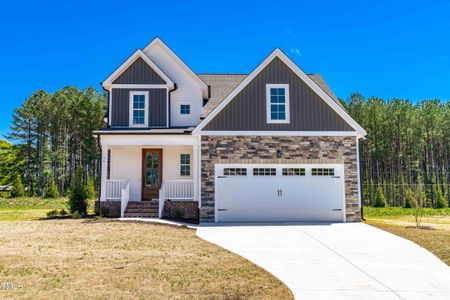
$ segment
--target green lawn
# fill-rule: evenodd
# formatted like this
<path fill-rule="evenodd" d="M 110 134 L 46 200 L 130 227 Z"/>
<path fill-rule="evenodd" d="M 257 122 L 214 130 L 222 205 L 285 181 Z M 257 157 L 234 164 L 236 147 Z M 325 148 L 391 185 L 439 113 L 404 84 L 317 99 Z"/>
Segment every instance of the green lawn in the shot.
<path fill-rule="evenodd" d="M 364 216 L 366 223 L 397 235 L 410 240 L 425 248 L 437 256 L 447 264 L 450 265 L 450 208 L 440 209 L 424 208 L 421 225 L 423 225 L 433 229 L 431 230 L 414 228 L 415 224 L 413 212 L 414 213 L 413 209 L 408 209 L 396 207 L 377 208 L 369 207 L 364 207 Z"/>
<path fill-rule="evenodd" d="M 0 198 L 0 221 L 4 221 L 7 220 L 11 221 L 26 220 L 32 220 L 41 219 L 46 217 L 46 213 L 51 210 L 59 210 L 64 209 L 68 212 L 67 203 L 68 198 L 46 199 L 38 197 L 21 197 L 19 198 Z M 91 214 L 93 211 L 94 204 L 90 202 L 89 211 Z"/>

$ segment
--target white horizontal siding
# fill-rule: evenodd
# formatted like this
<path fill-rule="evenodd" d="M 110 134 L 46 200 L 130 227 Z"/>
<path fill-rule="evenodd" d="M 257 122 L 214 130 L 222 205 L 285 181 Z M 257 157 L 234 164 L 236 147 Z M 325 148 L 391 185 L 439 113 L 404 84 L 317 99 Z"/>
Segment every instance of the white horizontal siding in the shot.
<path fill-rule="evenodd" d="M 142 174 L 142 147 L 111 147 L 111 179 L 124 179 L 130 181 L 130 200 L 141 200 Z M 192 146 L 167 146 L 165 147 L 153 147 L 159 149 L 163 149 L 163 180 L 176 179 L 193 179 L 193 150 Z M 180 154 L 191 154 L 191 176 L 180 176 Z M 152 147 L 145 147 L 146 149 L 150 149 Z"/>
<path fill-rule="evenodd" d="M 170 111 L 171 126 L 195 126 L 200 122 L 201 112 L 202 114 L 203 99 L 202 92 L 197 82 L 168 54 L 159 46 L 156 46 L 151 49 L 144 52 L 177 86 L 177 90 L 171 92 Z M 187 104 L 191 105 L 191 115 L 180 115 L 180 104 Z"/>

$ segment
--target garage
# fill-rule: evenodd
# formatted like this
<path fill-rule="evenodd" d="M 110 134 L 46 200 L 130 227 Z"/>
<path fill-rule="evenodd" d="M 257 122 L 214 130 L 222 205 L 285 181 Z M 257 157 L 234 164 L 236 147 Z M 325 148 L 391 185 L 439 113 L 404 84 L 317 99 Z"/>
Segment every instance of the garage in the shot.
<path fill-rule="evenodd" d="M 282 222 L 307 221 L 345 222 L 345 211 L 344 168 L 342 164 L 215 164 L 215 214 L 216 222 L 269 222 L 278 221 Z"/>

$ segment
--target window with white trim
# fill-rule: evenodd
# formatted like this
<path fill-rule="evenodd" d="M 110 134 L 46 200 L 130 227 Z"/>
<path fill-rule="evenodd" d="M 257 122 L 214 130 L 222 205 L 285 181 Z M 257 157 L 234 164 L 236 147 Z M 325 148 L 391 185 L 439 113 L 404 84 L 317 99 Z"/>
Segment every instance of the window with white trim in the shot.
<path fill-rule="evenodd" d="M 181 104 L 180 107 L 180 114 L 185 115 L 189 115 L 190 113 L 190 105 L 186 104 Z"/>
<path fill-rule="evenodd" d="M 147 91 L 131 91 L 130 94 L 130 101 L 129 105 L 130 110 L 129 119 L 129 127 L 148 127 L 148 95 L 149 95 Z"/>
<path fill-rule="evenodd" d="M 180 175 L 183 176 L 190 176 L 190 158 L 190 154 L 181 154 L 180 157 Z"/>
<path fill-rule="evenodd" d="M 289 84 L 266 84 L 266 110 L 267 123 L 290 123 L 289 97 Z"/>

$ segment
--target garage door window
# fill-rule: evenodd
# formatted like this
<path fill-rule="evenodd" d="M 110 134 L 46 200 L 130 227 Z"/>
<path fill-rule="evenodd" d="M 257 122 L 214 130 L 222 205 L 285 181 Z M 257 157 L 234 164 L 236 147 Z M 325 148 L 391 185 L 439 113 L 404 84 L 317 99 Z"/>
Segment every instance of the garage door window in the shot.
<path fill-rule="evenodd" d="M 246 176 L 247 174 L 247 169 L 245 168 L 224 168 L 224 175 L 227 176 Z"/>
<path fill-rule="evenodd" d="M 282 171 L 283 176 L 305 176 L 305 169 L 303 168 L 283 168 Z"/>
<path fill-rule="evenodd" d="M 274 168 L 254 168 L 253 171 L 253 175 L 256 176 L 276 176 L 276 169 Z"/>
<path fill-rule="evenodd" d="M 312 168 L 312 176 L 334 176 L 334 168 Z"/>

